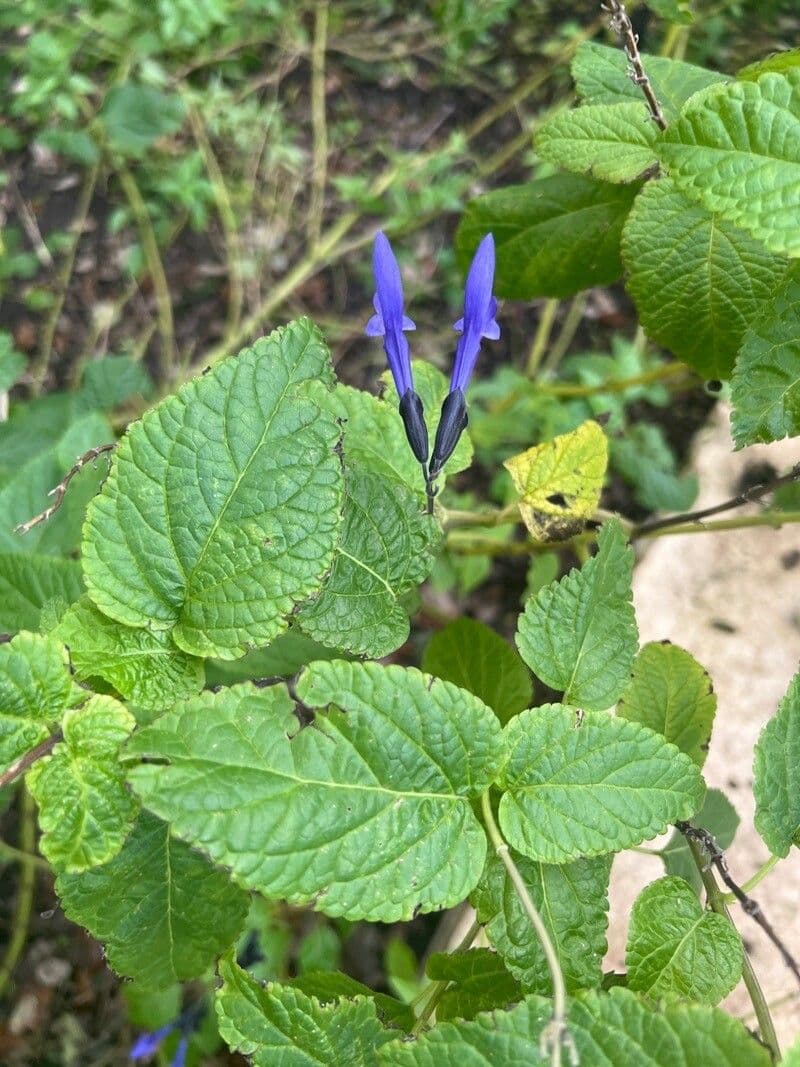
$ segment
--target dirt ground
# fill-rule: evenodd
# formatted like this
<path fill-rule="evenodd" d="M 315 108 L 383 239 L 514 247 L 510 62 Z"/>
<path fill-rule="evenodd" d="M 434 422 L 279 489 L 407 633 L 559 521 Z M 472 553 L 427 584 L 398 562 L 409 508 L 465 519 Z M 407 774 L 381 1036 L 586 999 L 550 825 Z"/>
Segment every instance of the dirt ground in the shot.
<path fill-rule="evenodd" d="M 642 642 L 667 638 L 689 650 L 710 672 L 719 702 L 705 774 L 708 784 L 724 790 L 743 820 L 727 856 L 732 875 L 740 884 L 750 878 L 769 854 L 753 826 L 752 767 L 753 750 L 762 726 L 774 712 L 800 662 L 800 533 L 795 525 L 778 530 L 761 526 L 720 533 L 700 533 L 659 538 L 646 547 L 634 574 L 634 598 Z M 708 506 L 737 493 L 744 471 L 766 461 L 782 473 L 800 460 L 800 447 L 796 440 L 748 448 L 745 453 L 732 453 L 727 410 L 720 404 L 694 443 L 694 464 L 702 489 L 696 507 Z M 734 910 L 734 918 L 742 934 L 769 1004 L 773 1006 L 777 1033 L 784 1051 L 800 1034 L 800 991 L 774 948 L 752 920 Z M 612 872 L 610 930 L 607 969 L 623 970 L 627 919 L 635 897 L 644 885 L 664 874 L 660 860 L 631 852 L 616 857 Z M 796 957 L 800 956 L 800 851 L 794 850 L 752 893 Z M 722 1005 L 753 1026 L 751 1004 L 741 983 Z"/>

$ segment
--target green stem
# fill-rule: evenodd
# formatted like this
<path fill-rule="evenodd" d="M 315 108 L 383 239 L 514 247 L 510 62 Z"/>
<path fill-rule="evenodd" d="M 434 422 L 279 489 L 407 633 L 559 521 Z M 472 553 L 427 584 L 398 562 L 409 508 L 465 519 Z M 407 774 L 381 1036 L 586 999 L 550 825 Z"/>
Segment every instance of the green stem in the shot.
<path fill-rule="evenodd" d="M 565 355 L 582 321 L 586 305 L 587 298 L 585 293 L 579 293 L 570 304 L 561 329 L 551 348 L 543 365 L 543 372 L 549 373 L 555 370 Z"/>
<path fill-rule="evenodd" d="M 319 239 L 321 231 L 327 175 L 328 142 L 326 112 L 325 73 L 325 62 L 327 43 L 329 11 L 328 0 L 317 0 L 315 8 L 314 34 L 311 55 L 311 110 L 313 137 L 313 155 L 310 198 L 308 214 L 308 243 L 312 249 Z"/>
<path fill-rule="evenodd" d="M 20 852 L 26 857 L 20 860 L 20 875 L 11 937 L 0 967 L 0 995 L 1 997 L 17 964 L 25 945 L 32 908 L 36 867 L 32 853 L 35 846 L 34 804 L 30 795 L 23 787 L 20 800 Z"/>
<path fill-rule="evenodd" d="M 13 846 L 4 841 L 0 841 L 0 861 L 6 858 L 9 862 L 32 863 L 35 868 L 49 871 L 50 867 L 48 863 L 40 857 L 32 853 L 27 852 Z"/>
<path fill-rule="evenodd" d="M 775 868 L 780 861 L 780 857 L 772 855 L 758 870 L 749 880 L 742 884 L 741 889 L 743 893 L 748 894 Z M 732 893 L 725 893 L 721 896 L 726 904 L 737 904 L 737 897 Z"/>
<path fill-rule="evenodd" d="M 526 373 L 529 378 L 533 378 L 538 370 L 548 345 L 559 304 L 558 299 L 548 299 L 542 308 L 537 327 L 526 364 Z"/>
<path fill-rule="evenodd" d="M 781 1058 L 780 1048 L 768 1005 L 746 950 L 742 944 L 742 956 L 743 962 L 742 977 L 754 1009 L 762 1040 L 768 1047 L 774 1061 L 778 1063 Z M 693 860 L 697 868 L 706 891 L 708 904 L 712 911 L 723 916 L 736 929 L 727 908 L 725 896 L 718 887 L 712 871 L 707 864 L 705 855 L 699 843 L 690 837 L 686 837 Z"/>
<path fill-rule="evenodd" d="M 452 984 L 450 980 L 436 980 L 424 989 L 412 1003 L 412 1005 L 427 998 L 424 1006 L 420 1012 L 410 1033 L 415 1036 L 421 1033 L 426 1024 L 433 1014 L 447 988 Z M 466 934 L 454 951 L 459 952 L 464 951 L 471 946 L 480 929 L 480 923 L 476 920 L 470 927 Z"/>
<path fill-rule="evenodd" d="M 484 825 L 496 854 L 504 865 L 525 912 L 534 929 L 542 947 L 550 974 L 553 990 L 553 1013 L 549 1024 L 543 1029 L 540 1041 L 540 1053 L 543 1057 L 549 1054 L 552 1067 L 560 1067 L 562 1047 L 568 1048 L 575 1063 L 576 1055 L 571 1036 L 567 1028 L 566 1017 L 567 1004 L 565 983 L 559 959 L 547 929 L 533 901 L 526 885 L 510 853 L 509 846 L 503 838 L 493 815 L 488 791 L 481 796 L 481 807 Z"/>
<path fill-rule="evenodd" d="M 681 362 L 671 362 L 662 364 L 648 372 L 625 379 L 613 379 L 603 383 L 593 384 L 551 383 L 537 383 L 535 387 L 537 392 L 558 397 L 575 398 L 590 397 L 610 393 L 619 393 L 627 390 L 682 375 L 689 375 L 694 373 Z"/>
<path fill-rule="evenodd" d="M 741 516 L 736 518 L 685 523 L 652 530 L 633 528 L 630 535 L 631 540 L 690 533 L 716 532 L 763 526 L 768 526 L 778 530 L 784 525 L 800 522 L 800 511 L 786 511 L 768 510 L 755 515 Z"/>

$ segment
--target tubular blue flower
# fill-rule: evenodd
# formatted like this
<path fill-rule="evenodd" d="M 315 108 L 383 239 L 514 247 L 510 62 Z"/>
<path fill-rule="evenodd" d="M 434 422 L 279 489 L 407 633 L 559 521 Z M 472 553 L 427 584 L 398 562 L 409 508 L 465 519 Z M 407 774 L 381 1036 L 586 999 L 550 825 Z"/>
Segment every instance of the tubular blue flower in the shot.
<path fill-rule="evenodd" d="M 164 1040 L 177 1028 L 178 1022 L 173 1022 L 155 1031 L 141 1034 L 131 1049 L 129 1056 L 131 1060 L 135 1061 L 147 1059 L 155 1054 Z M 183 1032 L 169 1067 L 185 1067 L 189 1041 L 189 1035 Z"/>
<path fill-rule="evenodd" d="M 418 461 L 426 468 L 428 453 L 428 438 L 421 398 L 414 392 L 409 346 L 403 332 L 416 329 L 414 322 L 404 313 L 404 297 L 400 270 L 389 241 L 383 232 L 379 231 L 375 238 L 373 254 L 373 267 L 376 289 L 373 301 L 375 312 L 366 325 L 365 331 L 368 336 L 382 336 L 389 366 L 398 392 L 400 413 L 411 449 Z"/>
<path fill-rule="evenodd" d="M 443 403 L 430 462 L 429 479 L 429 499 L 433 491 L 431 482 L 439 473 L 455 448 L 468 420 L 465 392 L 475 366 L 483 338 L 498 339 L 501 331 L 496 320 L 497 302 L 492 293 L 495 267 L 495 252 L 493 234 L 487 234 L 478 245 L 466 278 L 463 316 L 454 325 L 454 329 L 461 333 L 457 346 L 449 393 Z"/>

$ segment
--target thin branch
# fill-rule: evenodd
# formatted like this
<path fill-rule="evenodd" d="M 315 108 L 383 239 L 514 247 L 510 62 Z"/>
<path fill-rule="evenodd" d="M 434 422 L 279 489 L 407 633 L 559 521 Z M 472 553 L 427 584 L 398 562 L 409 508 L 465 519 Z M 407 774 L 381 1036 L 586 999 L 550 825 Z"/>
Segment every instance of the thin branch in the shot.
<path fill-rule="evenodd" d="M 600 6 L 611 15 L 610 24 L 620 39 L 625 53 L 631 66 L 630 78 L 641 89 L 647 102 L 651 117 L 661 130 L 666 130 L 667 123 L 660 105 L 649 79 L 644 69 L 638 46 L 638 39 L 624 5 L 620 0 L 608 0 Z"/>
<path fill-rule="evenodd" d="M 739 494 L 716 505 L 695 511 L 682 513 L 655 520 L 647 521 L 634 527 L 631 533 L 632 537 L 649 536 L 668 527 L 690 523 L 697 523 L 706 518 L 756 501 L 784 486 L 800 480 L 800 463 L 794 466 L 788 473 L 748 488 Z"/>
<path fill-rule="evenodd" d="M 19 960 L 25 945 L 33 902 L 36 867 L 32 853 L 35 846 L 35 830 L 33 801 L 27 790 L 23 790 L 21 800 L 20 827 L 20 850 L 27 855 L 25 859 L 20 861 L 20 874 L 15 912 L 12 922 L 12 931 L 8 946 L 0 966 L 0 994 L 1 996 Z"/>
<path fill-rule="evenodd" d="M 534 338 L 527 359 L 525 373 L 530 378 L 534 378 L 540 365 L 545 352 L 548 346 L 560 300 L 551 297 L 544 304 L 541 310 Z M 515 391 L 514 400 L 518 397 Z"/>
<path fill-rule="evenodd" d="M 71 480 L 89 463 L 96 460 L 99 456 L 116 448 L 116 443 L 111 443 L 100 446 L 95 446 L 82 455 L 70 469 L 59 484 L 49 491 L 48 496 L 54 496 L 54 503 L 31 519 L 16 526 L 14 532 L 18 534 L 25 534 L 38 525 L 48 520 L 61 506 Z"/>
<path fill-rule="evenodd" d="M 308 213 L 308 244 L 313 248 L 319 240 L 321 231 L 327 175 L 328 142 L 326 112 L 325 63 L 328 30 L 329 10 L 328 0 L 317 0 L 315 8 L 314 34 L 311 55 L 311 110 L 313 137 L 313 156 L 310 198 Z"/>
<path fill-rule="evenodd" d="M 786 965 L 800 985 L 800 967 L 765 916 L 759 904 L 752 898 L 747 895 L 731 876 L 724 853 L 718 846 L 714 837 L 708 831 L 685 822 L 677 822 L 676 826 L 689 842 L 696 841 L 702 848 L 708 857 L 709 861 L 717 870 L 722 880 L 739 903 L 746 914 L 756 922 L 779 951 Z"/>
<path fill-rule="evenodd" d="M 17 780 L 21 776 L 37 761 L 50 753 L 55 746 L 61 739 L 61 733 L 57 732 L 26 753 L 17 760 L 0 775 L 0 788 L 3 788 Z"/>

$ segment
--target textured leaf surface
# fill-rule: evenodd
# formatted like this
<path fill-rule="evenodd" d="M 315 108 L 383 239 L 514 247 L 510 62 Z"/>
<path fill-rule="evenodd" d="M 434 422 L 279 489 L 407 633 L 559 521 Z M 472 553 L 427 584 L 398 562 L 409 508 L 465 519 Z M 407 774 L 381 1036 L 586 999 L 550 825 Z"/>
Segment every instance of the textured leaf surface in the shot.
<path fill-rule="evenodd" d="M 779 285 L 787 268 L 786 260 L 768 250 L 745 231 L 688 199 L 669 178 L 648 183 L 637 198 L 623 231 L 622 248 L 627 274 L 627 287 L 635 300 L 642 324 L 650 337 L 709 378 L 729 379 L 745 330 Z"/>
<path fill-rule="evenodd" d="M 426 975 L 433 981 L 448 981 L 452 983 L 442 996 L 436 1007 L 436 1017 L 439 1022 L 454 1018 L 471 1019 L 480 1012 L 509 1006 L 523 998 L 520 986 L 503 964 L 503 960 L 498 954 L 487 949 L 479 948 L 461 952 L 447 953 L 435 953 L 429 957 L 426 967 Z"/>
<path fill-rule="evenodd" d="M 753 790 L 756 803 L 755 826 L 773 854 L 784 857 L 788 854 L 793 844 L 800 844 L 800 673 L 794 677 L 776 713 L 763 729 L 755 749 Z"/>
<path fill-rule="evenodd" d="M 639 643 L 631 595 L 633 556 L 618 521 L 605 523 L 599 534 L 597 554 L 580 569 L 545 587 L 528 602 L 518 624 L 517 645 L 524 659 L 539 678 L 552 688 L 563 691 L 567 701 L 586 709 L 605 709 L 616 702 L 625 684 Z"/>
<path fill-rule="evenodd" d="M 710 1067 L 770 1067 L 770 1054 L 751 1037 L 741 1022 L 714 1008 L 698 1005 L 670 1005 L 661 1012 L 650 1011 L 634 993 L 617 987 L 606 994 L 591 992 L 570 1000 L 568 1022 L 576 1045 L 581 1067 Z M 473 1021 L 441 1024 L 414 1042 L 395 1041 L 380 1050 L 379 1063 L 383 1067 L 545 1067 L 551 1060 L 540 1055 L 538 1038 L 552 1015 L 551 1001 L 532 995 L 510 1012 L 485 1013 Z"/>
<path fill-rule="evenodd" d="M 10 642 L 0 644 L 0 769 L 4 769 L 50 735 L 50 727 L 58 722 L 66 709 L 85 698 L 86 694 L 75 686 L 69 671 L 69 661 L 65 648 L 51 638 L 25 632 L 14 637 Z"/>
<path fill-rule="evenodd" d="M 657 130 L 643 101 L 626 103 L 588 105 L 563 112 L 544 124 L 536 135 L 536 147 L 541 158 L 575 173 L 588 175 L 603 182 L 624 183 L 635 180 L 657 161 L 654 149 Z"/>
<path fill-rule="evenodd" d="M 75 561 L 58 559 L 51 556 L 25 553 L 0 553 L 0 632 L 14 633 L 23 630 L 36 630 L 39 625 L 41 609 L 49 601 L 55 599 L 68 604 L 78 599 L 83 591 L 83 585 L 80 564 Z"/>
<path fill-rule="evenodd" d="M 466 267 L 480 240 L 488 232 L 492 232 L 496 243 L 497 265 L 495 290 L 500 297 L 512 299 L 529 299 L 540 296 L 567 297 L 591 286 L 608 285 L 621 277 L 620 234 L 637 190 L 634 186 L 620 187 L 573 175 L 558 174 L 553 176 L 487 193 L 469 203 L 457 231 L 456 246 L 460 263 Z"/>
<path fill-rule="evenodd" d="M 702 804 L 705 787 L 696 765 L 685 755 L 648 728 L 601 713 L 588 713 L 578 727 L 575 709 L 558 705 L 548 705 L 520 714 L 504 729 L 509 756 L 499 782 L 506 791 L 499 804 L 500 823 L 509 845 L 531 858 L 546 863 L 565 863 L 582 856 L 591 856 L 628 848 L 658 835 L 677 820 L 691 818 Z"/>
<path fill-rule="evenodd" d="M 641 89 L 630 80 L 628 61 L 622 49 L 588 41 L 579 45 L 572 63 L 572 73 L 579 96 L 591 104 L 618 103 L 630 100 L 639 102 L 644 107 Z M 678 60 L 643 53 L 642 57 L 646 71 L 667 119 L 674 119 L 691 95 L 710 85 L 730 81 L 727 75 Z"/>
<path fill-rule="evenodd" d="M 617 706 L 617 714 L 624 718 L 642 723 L 663 736 L 692 758 L 700 768 L 705 761 L 717 704 L 710 676 L 689 652 L 666 641 L 644 645 L 634 662 L 631 679 Z"/>
<path fill-rule="evenodd" d="M 422 665 L 424 671 L 469 691 L 494 710 L 503 724 L 529 706 L 532 698 L 532 682 L 527 668 L 513 648 L 494 631 L 484 624 L 470 618 L 462 618 L 450 623 L 431 638 L 423 654 Z"/>
<path fill-rule="evenodd" d="M 607 949 L 608 901 L 607 896 L 611 863 L 610 854 L 557 865 L 539 863 L 517 853 L 511 854 L 548 929 L 561 964 L 568 992 L 599 986 L 602 979 L 602 961 Z M 490 855 L 481 881 L 470 899 L 491 943 L 526 991 L 552 995 L 550 975 L 541 946 L 503 864 L 495 855 Z"/>
<path fill-rule="evenodd" d="M 800 67 L 800 48 L 796 48 L 776 53 L 746 66 L 737 72 L 736 77 L 738 81 L 756 81 L 763 74 L 769 72 L 782 73 Z"/>
<path fill-rule="evenodd" d="M 439 540 L 440 530 L 435 520 L 422 512 L 418 497 L 401 482 L 367 470 L 351 467 L 346 474 L 343 524 L 331 572 L 317 599 L 297 614 L 296 621 L 311 637 L 323 643 L 375 658 L 388 655 L 404 643 L 410 633 L 408 615 L 398 598 L 423 582 L 433 566 L 433 551 Z"/>
<path fill-rule="evenodd" d="M 694 824 L 702 827 L 710 832 L 721 849 L 727 849 L 733 842 L 740 820 L 737 811 L 722 791 L 714 788 L 707 790 L 703 805 L 693 819 Z M 692 886 L 699 897 L 702 891 L 702 881 L 685 837 L 675 828 L 668 842 L 661 852 L 661 857 L 667 874 L 682 878 Z"/>
<path fill-rule="evenodd" d="M 39 821 L 42 832 L 40 847 L 42 853 L 58 871 L 79 872 L 106 862 L 119 852 L 130 830 L 137 811 L 136 800 L 126 787 L 118 758 L 119 747 L 135 727 L 135 719 L 122 704 L 107 696 L 94 696 L 82 707 L 67 710 L 62 723 L 64 740 L 55 746 L 51 755 L 39 760 L 27 774 L 26 782 L 39 808 Z"/>
<path fill-rule="evenodd" d="M 726 918 L 702 907 L 693 889 L 681 878 L 665 877 L 646 887 L 637 897 L 631 912 L 626 954 L 629 988 L 655 999 L 671 993 L 705 1003 L 716 1004 L 738 983 L 742 969 L 742 944 L 738 933 Z"/>
<path fill-rule="evenodd" d="M 147 988 L 163 988 L 173 983 L 201 976 L 215 956 L 230 946 L 242 928 L 248 909 L 248 895 L 231 883 L 228 874 L 212 866 L 205 857 L 169 835 L 169 826 L 145 812 L 141 814 L 121 851 L 107 863 L 80 874 L 61 874 L 55 885 L 67 917 L 87 928 L 104 946 L 110 965 L 121 975 L 132 978 Z"/>
<path fill-rule="evenodd" d="M 711 212 L 718 213 L 743 228 L 775 252 L 793 256 L 800 255 L 800 231 L 796 225 L 800 191 L 800 69 L 781 74 L 766 73 L 756 82 L 731 82 L 688 103 L 679 118 L 663 133 L 656 150 L 680 189 Z"/>
<path fill-rule="evenodd" d="M 72 664 L 78 679 L 90 682 L 94 679 L 100 679 L 112 686 L 124 698 L 145 709 L 168 708 L 181 698 L 195 694 L 202 688 L 204 676 L 202 661 L 185 653 L 173 644 L 168 633 L 124 626 L 99 612 L 85 596 L 69 609 L 53 633 L 69 648 Z"/>
<path fill-rule="evenodd" d="M 342 472 L 335 446 L 340 433 L 335 420 L 308 398 L 308 379 L 330 381 L 328 351 L 315 327 L 300 319 L 195 379 L 132 425 L 118 448 L 108 481 L 90 508 L 84 536 L 84 571 L 89 594 L 101 610 L 125 625 L 171 629 L 176 645 L 193 654 L 235 658 L 253 644 L 264 644 L 286 628 L 288 616 L 297 603 L 316 590 L 332 562 L 340 518 Z"/>
<path fill-rule="evenodd" d="M 307 708 L 334 707 L 316 716 L 314 727 L 300 730 L 284 686 L 262 689 L 243 685 L 217 694 L 205 693 L 136 734 L 128 751 L 169 761 L 167 766 L 142 765 L 131 770 L 130 778 L 147 807 L 171 823 L 176 833 L 207 851 L 213 859 L 232 868 L 239 882 L 273 897 L 313 905 L 327 914 L 391 922 L 413 914 L 448 907 L 464 899 L 480 877 L 486 850 L 485 836 L 469 804 L 494 778 L 502 758 L 502 739 L 497 717 L 476 698 L 454 686 L 410 669 L 336 661 L 314 664 L 300 678 L 296 692 Z"/>
<path fill-rule="evenodd" d="M 759 442 L 768 442 L 800 434 L 800 272 L 793 270 L 773 300 L 764 307 L 745 334 L 731 383 L 731 397 L 734 408 L 731 421 L 734 440 L 738 447 Z"/>
<path fill-rule="evenodd" d="M 393 1032 L 383 1028 L 377 1017 L 375 1003 L 370 997 L 359 997 L 325 1005 L 294 987 L 274 984 L 262 987 L 230 958 L 221 960 L 220 974 L 224 982 L 215 995 L 220 1034 L 231 1049 L 252 1058 L 255 1067 L 329 1067 L 337 1063 L 351 1067 L 376 1067 L 379 1048 L 393 1038 Z"/>
<path fill-rule="evenodd" d="M 582 528 L 585 521 L 593 517 L 598 506 L 608 461 L 608 446 L 605 434 L 597 422 L 588 420 L 570 432 L 556 437 L 507 460 L 503 464 L 509 472 L 520 496 L 519 509 L 526 526 L 535 538 L 544 541 L 568 537 Z"/>
<path fill-rule="evenodd" d="M 377 993 L 364 984 L 341 972 L 335 971 L 308 971 L 291 980 L 288 984 L 324 1004 L 343 999 L 353 999 L 357 997 L 370 997 L 375 1003 L 379 1019 L 387 1025 L 408 1031 L 413 1027 L 416 1017 L 412 1008 L 395 997 L 382 993 Z"/>

